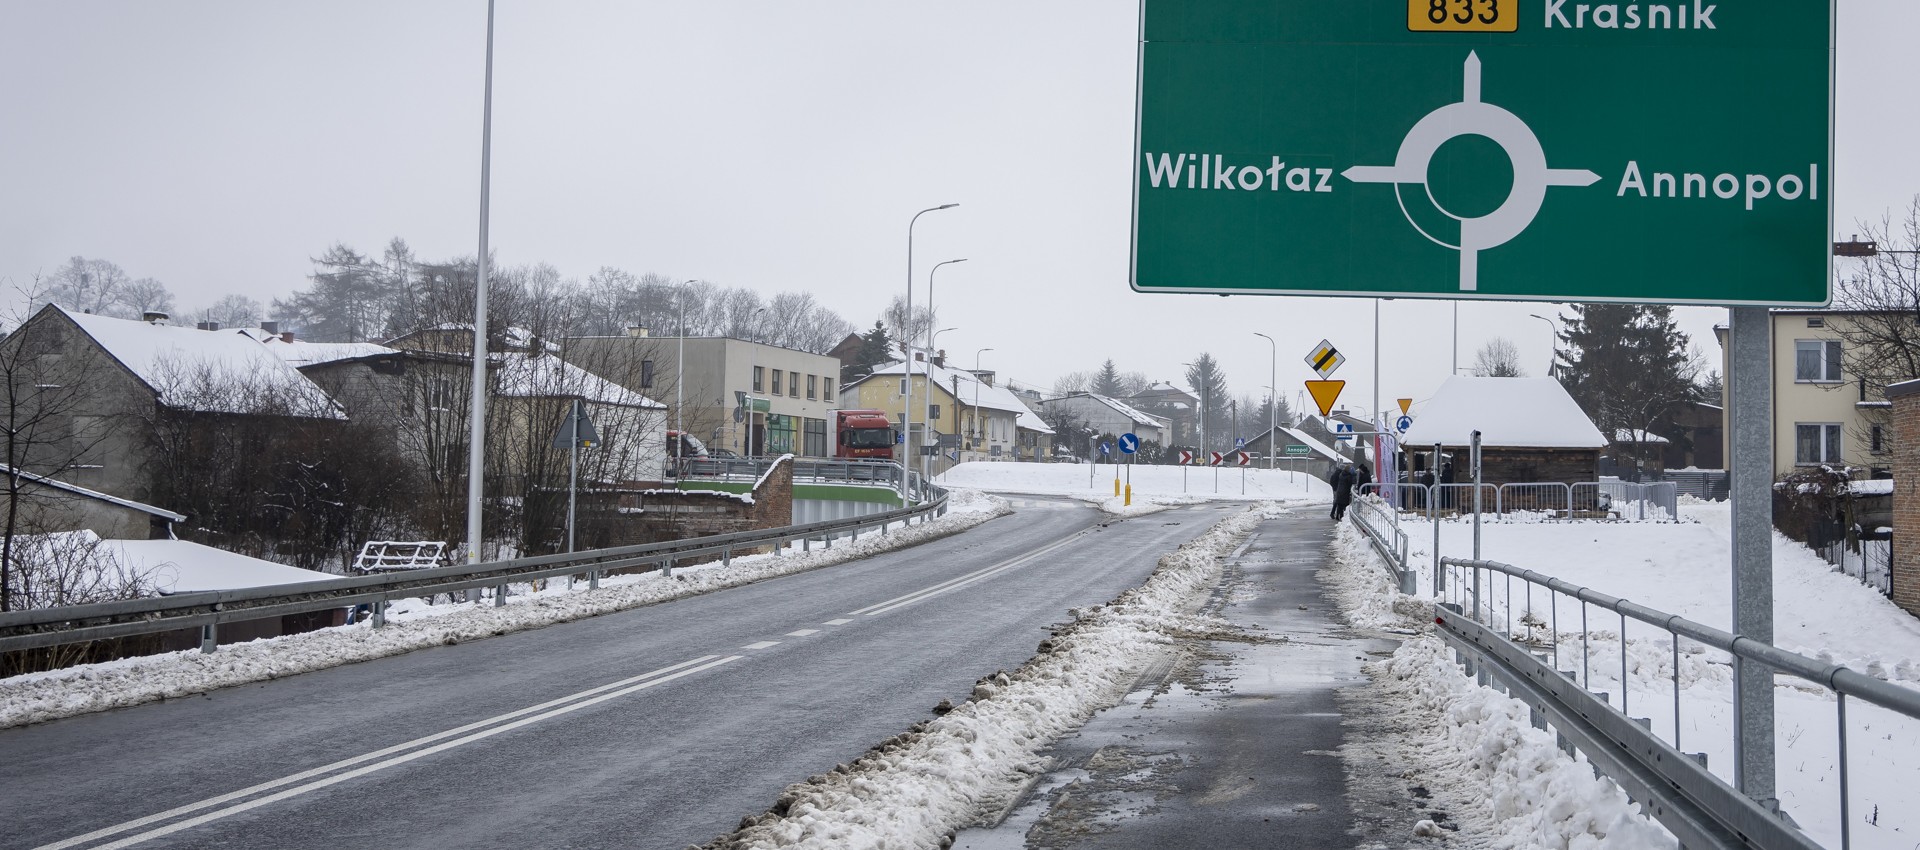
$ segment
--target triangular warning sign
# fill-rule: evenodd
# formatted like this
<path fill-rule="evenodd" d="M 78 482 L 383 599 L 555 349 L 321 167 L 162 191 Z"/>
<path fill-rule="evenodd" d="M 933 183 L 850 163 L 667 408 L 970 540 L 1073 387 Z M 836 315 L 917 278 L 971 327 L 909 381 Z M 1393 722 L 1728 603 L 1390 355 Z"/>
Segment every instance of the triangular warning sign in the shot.
<path fill-rule="evenodd" d="M 1304 382 L 1308 391 L 1314 399 L 1320 410 L 1322 416 L 1329 415 L 1345 384 L 1345 380 L 1308 380 Z"/>
<path fill-rule="evenodd" d="M 1407 415 L 1410 411 L 1410 406 L 1413 399 L 1409 398 L 1401 398 L 1396 400 L 1403 415 Z"/>

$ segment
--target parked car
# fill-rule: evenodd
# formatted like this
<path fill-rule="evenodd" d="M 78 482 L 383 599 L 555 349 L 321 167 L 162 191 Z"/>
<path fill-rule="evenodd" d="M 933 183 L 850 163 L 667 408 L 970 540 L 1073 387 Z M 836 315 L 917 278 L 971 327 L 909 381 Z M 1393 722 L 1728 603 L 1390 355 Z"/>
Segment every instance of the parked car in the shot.
<path fill-rule="evenodd" d="M 739 459 L 739 455 L 731 449 L 719 448 L 708 448 L 708 456 L 717 460 L 728 460 Z"/>

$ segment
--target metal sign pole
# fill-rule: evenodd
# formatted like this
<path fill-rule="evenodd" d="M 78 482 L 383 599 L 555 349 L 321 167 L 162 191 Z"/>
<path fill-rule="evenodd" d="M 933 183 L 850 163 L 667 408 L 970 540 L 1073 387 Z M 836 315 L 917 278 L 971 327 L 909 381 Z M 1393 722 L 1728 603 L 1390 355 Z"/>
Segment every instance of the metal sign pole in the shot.
<path fill-rule="evenodd" d="M 575 398 L 567 428 L 570 450 L 569 493 L 567 526 L 568 536 L 568 553 L 576 552 L 576 510 L 577 476 L 579 449 L 579 424 L 581 416 L 581 401 Z"/>
<path fill-rule="evenodd" d="M 1727 378 L 1732 517 L 1733 633 L 1768 644 L 1773 642 L 1772 533 L 1771 332 L 1771 315 L 1765 306 L 1731 306 Z M 1756 662 L 1735 657 L 1735 786 L 1755 800 L 1768 801 L 1775 799 L 1775 720 L 1772 670 Z"/>

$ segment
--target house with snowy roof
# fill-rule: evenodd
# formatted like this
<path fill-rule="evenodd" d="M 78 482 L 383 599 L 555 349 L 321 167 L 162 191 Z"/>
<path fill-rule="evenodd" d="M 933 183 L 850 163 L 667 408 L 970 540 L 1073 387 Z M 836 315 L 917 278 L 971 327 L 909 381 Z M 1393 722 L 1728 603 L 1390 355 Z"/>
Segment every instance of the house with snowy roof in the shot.
<path fill-rule="evenodd" d="M 1167 446 L 1172 436 L 1172 424 L 1170 419 L 1145 412 L 1117 399 L 1089 392 L 1072 394 L 1039 402 L 1040 409 L 1057 423 L 1065 417 L 1100 434 L 1117 435 L 1133 432 L 1143 442 Z"/>
<path fill-rule="evenodd" d="M 1198 416 L 1199 400 L 1195 395 L 1169 382 L 1162 381 L 1151 384 L 1147 390 L 1121 400 L 1136 409 L 1168 420 L 1169 426 L 1164 445 L 1194 445 L 1198 443 Z"/>
<path fill-rule="evenodd" d="M 13 384 L 7 414 L 23 425 L 13 436 L 16 468 L 92 491 L 140 503 L 154 502 L 156 482 L 163 475 L 160 434 L 209 441 L 242 420 L 344 422 L 345 412 L 326 392 L 253 339 L 238 334 L 215 333 L 168 325 L 164 313 L 137 321 L 85 314 L 48 304 L 0 344 L 0 361 Z"/>
<path fill-rule="evenodd" d="M 1414 411 L 1413 424 L 1399 441 L 1404 451 L 1413 456 L 1412 470 L 1425 469 L 1434 445 L 1456 465 L 1456 483 L 1466 483 L 1466 459 L 1473 432 L 1480 431 L 1482 451 L 1482 482 L 1494 484 L 1557 482 L 1569 484 L 1597 481 L 1598 457 L 1609 441 L 1554 378 L 1489 378 L 1456 376 L 1446 379 L 1437 392 Z"/>
<path fill-rule="evenodd" d="M 911 439 L 913 446 L 939 444 L 942 452 L 930 469 L 936 474 L 960 462 L 1025 460 L 1042 462 L 1051 458 L 1053 429 L 1012 392 L 996 383 L 990 370 L 972 371 L 948 368 L 937 354 L 930 362 L 918 348 L 911 369 L 904 360 L 876 366 L 872 374 L 841 388 L 840 407 L 882 410 L 898 423 L 904 413 L 907 381 L 911 379 L 916 412 Z"/>
<path fill-rule="evenodd" d="M 519 329 L 508 329 L 498 350 L 489 341 L 488 475 L 500 477 L 510 496 L 566 479 L 570 453 L 555 446 L 555 435 L 577 400 L 582 406 L 599 439 L 580 455 L 582 480 L 611 485 L 659 482 L 666 476 L 666 405 L 561 358 L 555 346 Z M 316 358 L 300 370 L 332 389 L 358 414 L 377 418 L 393 431 L 404 453 L 436 472 L 464 476 L 471 375 L 471 325 L 446 325 L 402 336 L 358 354 L 342 348 L 318 349 L 311 343 L 265 344 L 283 356 Z M 327 359 L 332 353 L 353 353 L 357 355 Z"/>

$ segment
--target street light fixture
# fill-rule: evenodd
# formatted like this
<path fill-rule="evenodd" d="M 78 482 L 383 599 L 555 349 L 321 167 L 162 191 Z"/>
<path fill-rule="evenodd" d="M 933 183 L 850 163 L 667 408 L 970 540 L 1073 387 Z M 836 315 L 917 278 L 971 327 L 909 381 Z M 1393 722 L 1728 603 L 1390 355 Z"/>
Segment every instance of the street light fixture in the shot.
<path fill-rule="evenodd" d="M 931 332 L 929 339 L 929 346 L 926 353 L 924 376 L 928 385 L 927 404 L 931 408 L 934 384 L 931 377 L 931 368 L 938 336 L 955 328 L 950 327 Z M 930 461 L 930 457 L 923 446 L 921 450 L 921 470 L 923 482 L 927 477 Z M 930 412 L 923 427 L 924 432 L 931 436 L 932 424 Z"/>
<path fill-rule="evenodd" d="M 1274 469 L 1275 456 L 1278 452 L 1277 435 L 1277 344 L 1273 338 L 1264 333 L 1254 332 L 1254 334 L 1267 340 L 1270 345 L 1270 404 L 1270 424 L 1268 452 L 1270 470 Z"/>
<path fill-rule="evenodd" d="M 1549 324 L 1551 348 L 1550 364 L 1547 373 L 1547 377 L 1553 377 L 1557 365 L 1558 341 L 1558 326 L 1554 321 L 1538 314 L 1527 314 L 1533 318 L 1539 319 Z"/>
<path fill-rule="evenodd" d="M 910 219 L 907 258 L 907 278 L 905 311 L 903 332 L 905 353 L 903 375 L 906 384 L 905 391 L 906 396 L 903 411 L 903 433 L 906 447 L 912 450 L 911 425 L 912 395 L 911 373 L 912 355 L 912 327 L 914 320 L 912 309 L 913 273 L 913 232 L 918 218 L 928 212 L 944 210 L 958 207 L 956 202 L 925 209 L 917 213 Z M 901 497 L 904 508 L 908 501 L 906 482 L 903 474 Z M 910 469 L 911 457 L 901 457 L 903 469 Z"/>

